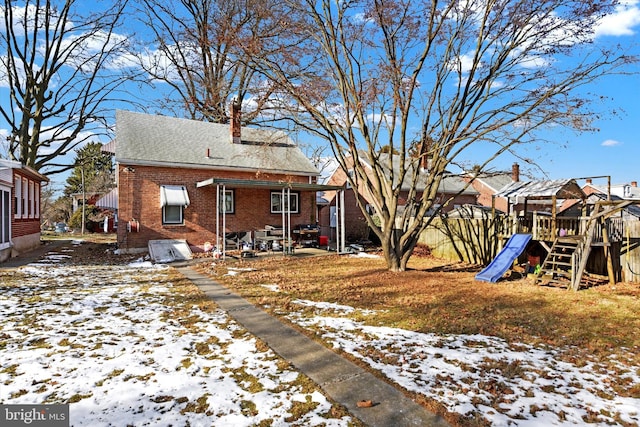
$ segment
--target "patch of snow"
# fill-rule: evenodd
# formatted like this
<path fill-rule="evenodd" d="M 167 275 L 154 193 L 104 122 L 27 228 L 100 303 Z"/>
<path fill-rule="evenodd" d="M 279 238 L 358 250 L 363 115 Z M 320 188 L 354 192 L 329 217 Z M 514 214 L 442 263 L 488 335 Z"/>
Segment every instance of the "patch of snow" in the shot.
<path fill-rule="evenodd" d="M 369 258 L 380 258 L 380 256 L 376 254 L 369 253 L 363 252 L 365 251 L 360 251 L 360 252 L 353 254 L 349 255 L 352 257 Z"/>
<path fill-rule="evenodd" d="M 257 346 L 257 340 L 221 310 L 204 310 L 182 298 L 169 279 L 166 266 L 160 268 L 147 261 L 139 260 L 128 265 L 104 266 L 40 265 L 32 264 L 20 269 L 21 279 L 19 286 L 7 287 L 0 295 L 0 328 L 3 343 L 0 365 L 0 404 L 70 403 L 71 425 L 111 426 L 116 425 L 189 425 L 250 426 L 262 424 L 348 426 L 352 418 L 325 418 L 331 411 L 331 404 L 319 391 L 305 390 L 297 382 L 299 373 L 283 364 L 273 351 Z M 292 422 L 288 421 L 295 401 L 316 402 L 315 406 Z"/>
<path fill-rule="evenodd" d="M 612 425 L 622 421 L 631 425 L 640 424 L 640 399 L 620 396 L 612 386 L 617 383 L 626 385 L 628 389 L 640 387 L 640 371 L 614 359 L 606 366 L 594 359 L 580 360 L 576 364 L 565 361 L 561 356 L 564 349 L 535 347 L 523 344 L 511 345 L 499 338 L 481 335 L 458 335 L 442 336 L 414 332 L 396 328 L 371 326 L 346 318 L 315 316 L 308 319 L 293 311 L 287 317 L 300 326 L 319 331 L 323 338 L 334 346 L 360 359 L 406 389 L 436 399 L 452 412 L 469 416 L 478 412 L 494 426 L 566 426 L 583 425 L 588 418 L 590 425 Z M 606 368 L 612 364 L 616 368 L 614 373 Z"/>
<path fill-rule="evenodd" d="M 351 314 L 357 311 L 363 314 L 373 314 L 377 312 L 374 310 L 364 309 L 356 309 L 350 306 L 333 303 L 325 302 L 320 302 L 305 300 L 296 299 L 291 302 L 297 304 L 304 306 L 315 308 L 319 310 L 327 310 L 344 314 L 345 315 Z"/>

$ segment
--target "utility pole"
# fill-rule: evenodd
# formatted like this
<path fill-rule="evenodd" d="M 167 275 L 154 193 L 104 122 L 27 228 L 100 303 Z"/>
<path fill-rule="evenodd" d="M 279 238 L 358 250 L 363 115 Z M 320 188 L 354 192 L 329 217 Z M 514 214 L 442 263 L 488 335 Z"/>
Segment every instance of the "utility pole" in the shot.
<path fill-rule="evenodd" d="M 80 170 L 81 174 L 82 196 L 82 209 L 81 230 L 81 235 L 84 235 L 85 231 L 85 218 L 86 196 L 85 186 L 84 171 L 84 163 L 82 163 L 81 166 Z"/>

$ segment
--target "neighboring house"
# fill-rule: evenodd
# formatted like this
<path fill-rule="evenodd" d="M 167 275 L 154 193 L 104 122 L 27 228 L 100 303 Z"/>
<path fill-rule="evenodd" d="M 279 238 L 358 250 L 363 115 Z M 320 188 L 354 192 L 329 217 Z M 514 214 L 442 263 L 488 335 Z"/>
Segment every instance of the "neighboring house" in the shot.
<path fill-rule="evenodd" d="M 150 240 L 163 239 L 185 239 L 194 251 L 202 250 L 224 240 L 223 233 L 255 232 L 273 226 L 282 228 L 284 233 L 299 224 L 316 224 L 316 192 L 330 188 L 315 183 L 319 172 L 288 136 L 279 131 L 240 127 L 240 111 L 232 109 L 231 125 L 219 124 L 122 111 L 116 111 L 115 159 L 117 172 L 119 225 L 117 230 L 118 244 L 123 251 L 137 251 L 146 249 Z"/>
<path fill-rule="evenodd" d="M 520 182 L 520 171 L 518 163 L 513 163 L 511 172 L 482 172 L 478 173 L 472 172 L 468 172 L 462 177 L 466 182 L 470 182 L 471 186 L 479 193 L 477 200 L 477 204 L 490 208 L 492 207 L 501 212 L 508 212 L 509 207 L 509 203 L 507 199 L 503 197 L 494 197 L 501 189 L 515 182 Z"/>
<path fill-rule="evenodd" d="M 37 248 L 40 244 L 40 231 L 41 187 L 49 182 L 48 178 L 34 170 L 23 165 L 19 162 L 0 159 L 0 262 L 24 252 Z"/>
<path fill-rule="evenodd" d="M 587 214 L 591 214 L 596 202 L 610 200 L 615 202 L 625 200 L 618 195 L 607 193 L 608 188 L 605 187 L 595 186 L 589 178 L 583 188 L 583 190 L 587 196 L 587 204 L 588 210 Z M 624 220 L 630 220 L 635 221 L 640 220 L 640 206 L 633 204 L 621 210 L 620 215 Z M 632 182 L 632 188 L 635 188 L 635 182 Z"/>
<path fill-rule="evenodd" d="M 84 202 L 85 206 L 91 205 L 95 205 L 98 200 L 102 197 L 102 194 L 92 193 L 88 193 L 84 194 L 80 192 L 80 193 L 71 193 L 72 205 L 72 213 L 74 213 L 78 210 L 82 208 Z"/>
<path fill-rule="evenodd" d="M 567 200 L 571 201 L 566 207 L 574 206 L 576 200 L 585 201 L 586 195 L 574 179 L 560 179 L 558 180 L 549 180 L 523 181 L 514 182 L 501 189 L 495 196 L 507 199 L 509 206 L 507 212 L 510 214 L 515 213 L 519 216 L 525 216 L 529 213 L 534 212 L 546 212 L 554 216 L 560 212 L 560 209 Z"/>
<path fill-rule="evenodd" d="M 104 223 L 102 227 L 104 232 L 112 232 L 116 230 L 118 225 L 118 188 L 115 187 L 96 201 L 95 206 L 102 210 L 104 217 Z"/>
<path fill-rule="evenodd" d="M 594 185 L 591 179 L 587 179 L 583 188 L 586 194 L 598 193 L 617 197 L 617 200 L 631 200 L 640 203 L 640 189 L 638 186 L 637 181 L 631 181 L 630 183 L 609 185 L 606 186 L 602 185 Z"/>
<path fill-rule="evenodd" d="M 360 197 L 371 213 L 375 213 L 372 200 L 373 196 L 362 188 L 354 189 L 348 184 L 347 173 L 353 173 L 337 167 L 328 180 L 326 184 L 340 186 L 345 188 L 343 192 L 344 198 L 343 208 L 345 220 L 344 224 L 347 241 L 355 241 L 368 238 L 369 234 L 369 229 L 362 213 L 358 206 L 356 197 Z M 462 205 L 476 203 L 478 192 L 467 184 L 462 178 L 456 175 L 447 175 L 441 180 L 436 198 L 434 208 L 442 206 L 442 212 L 446 213 Z M 320 223 L 322 231 L 335 226 L 335 218 L 336 194 L 329 191 L 324 193 L 324 198 L 330 201 L 328 206 L 320 210 Z M 402 191 L 399 198 L 399 211 L 405 206 L 411 184 L 408 179 L 402 185 Z M 424 189 L 426 181 L 426 171 L 421 168 L 421 176 L 418 180 L 416 187 L 419 198 Z M 392 176 L 397 176 L 399 164 L 396 160 L 393 166 L 395 170 Z M 372 170 L 371 166 L 367 164 L 362 164 L 368 171 Z M 386 164 L 385 160 L 381 157 L 380 164 Z M 336 230 L 331 230 L 332 236 Z"/>

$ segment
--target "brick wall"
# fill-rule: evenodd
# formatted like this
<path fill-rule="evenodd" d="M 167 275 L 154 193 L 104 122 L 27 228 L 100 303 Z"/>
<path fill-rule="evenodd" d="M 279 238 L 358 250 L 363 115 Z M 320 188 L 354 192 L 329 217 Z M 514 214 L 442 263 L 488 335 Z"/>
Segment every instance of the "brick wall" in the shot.
<path fill-rule="evenodd" d="M 474 189 L 480 193 L 477 198 L 477 203 L 483 206 L 491 207 L 493 202 L 495 209 L 507 213 L 508 211 L 508 203 L 506 198 L 501 197 L 497 197 L 492 202 L 492 195 L 494 194 L 494 190 L 489 187 L 479 180 L 475 180 L 470 184 Z M 466 181 L 470 181 L 467 177 Z"/>
<path fill-rule="evenodd" d="M 149 240 L 156 239 L 185 239 L 194 251 L 202 247 L 205 242 L 216 242 L 216 186 L 212 185 L 196 188 L 196 183 L 212 178 L 283 180 L 304 183 L 308 183 L 310 178 L 303 176 L 293 176 L 245 173 L 241 172 L 224 172 L 208 170 L 142 166 L 133 166 L 127 169 L 125 165 L 118 165 L 119 202 L 118 244 L 123 250 L 145 249 Z M 234 194 L 235 212 L 226 214 L 226 232 L 262 229 L 268 224 L 278 226 L 282 225 L 282 215 L 270 213 L 271 200 L 271 190 L 258 188 L 234 188 L 227 186 L 226 190 L 233 190 Z M 191 204 L 184 209 L 184 225 L 163 225 L 160 201 L 160 189 L 161 185 L 184 185 L 187 189 Z M 299 192 L 300 213 L 291 214 L 291 224 L 315 223 L 315 192 Z M 139 223 L 139 232 L 127 232 L 127 222 L 136 219 Z"/>

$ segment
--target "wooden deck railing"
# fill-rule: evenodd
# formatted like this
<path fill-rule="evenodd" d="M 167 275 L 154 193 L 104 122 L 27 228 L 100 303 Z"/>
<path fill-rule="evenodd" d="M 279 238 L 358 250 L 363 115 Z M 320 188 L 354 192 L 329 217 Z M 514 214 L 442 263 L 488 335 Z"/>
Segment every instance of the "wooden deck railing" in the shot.
<path fill-rule="evenodd" d="M 529 217 L 505 217 L 504 231 L 506 235 L 525 233 L 532 234 L 534 240 L 553 242 L 557 236 L 564 236 L 581 235 L 585 233 L 587 224 L 589 217 L 558 217 L 554 220 L 550 216 L 534 214 Z M 624 236 L 624 222 L 622 218 L 610 218 L 605 221 L 609 235 L 609 242 L 621 242 Z M 593 237 L 593 243 L 602 243 L 602 225 L 598 224 Z"/>

